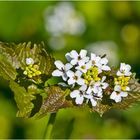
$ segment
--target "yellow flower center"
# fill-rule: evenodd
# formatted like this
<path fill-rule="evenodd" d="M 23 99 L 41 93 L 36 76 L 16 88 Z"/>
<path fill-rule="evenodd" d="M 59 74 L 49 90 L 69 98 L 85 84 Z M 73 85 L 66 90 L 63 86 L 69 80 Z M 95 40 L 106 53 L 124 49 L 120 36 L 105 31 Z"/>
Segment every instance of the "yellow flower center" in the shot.
<path fill-rule="evenodd" d="M 41 75 L 41 71 L 37 70 L 39 69 L 38 65 L 28 65 L 27 67 L 26 65 L 25 72 L 24 70 L 23 74 L 28 76 L 28 78 L 32 78 L 32 77 Z"/>
<path fill-rule="evenodd" d="M 95 82 L 100 80 L 100 77 L 97 76 L 99 75 L 98 68 L 97 67 L 93 67 L 91 68 L 86 72 L 88 73 L 83 74 L 83 76 L 85 80 L 85 84 L 88 84 L 86 85 L 90 84 L 91 81 L 95 81 Z"/>
<path fill-rule="evenodd" d="M 130 77 L 121 76 L 117 78 L 114 78 L 114 81 L 116 85 L 120 85 L 121 86 L 121 90 L 125 91 L 129 83 Z"/>

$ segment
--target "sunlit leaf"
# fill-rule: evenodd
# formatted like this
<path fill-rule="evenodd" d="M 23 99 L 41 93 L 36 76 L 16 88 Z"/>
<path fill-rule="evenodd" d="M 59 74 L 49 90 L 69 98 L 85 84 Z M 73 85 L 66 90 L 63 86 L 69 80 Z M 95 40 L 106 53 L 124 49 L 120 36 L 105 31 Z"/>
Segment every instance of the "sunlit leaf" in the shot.
<path fill-rule="evenodd" d="M 44 101 L 42 105 L 38 116 L 43 116 L 44 114 L 57 112 L 59 109 L 69 107 L 71 106 L 71 103 L 66 100 L 65 98 L 70 91 L 68 90 L 64 91 L 59 87 L 51 86 L 53 87 L 49 87 L 46 89 L 47 97 Z"/>
<path fill-rule="evenodd" d="M 31 94 L 28 92 L 27 92 L 25 88 L 20 86 L 16 83 L 12 81 L 10 83 L 10 87 L 14 93 L 14 97 L 17 104 L 17 106 L 19 110 L 17 113 L 18 118 L 19 117 L 23 117 L 27 118 L 29 117 L 34 106 L 32 102 L 31 101 L 36 98 Z"/>
<path fill-rule="evenodd" d="M 33 58 L 33 59 L 38 66 L 39 64 L 39 70 L 43 73 L 41 74 L 51 75 L 52 72 L 54 68 L 54 60 L 51 55 L 48 54 L 44 47 L 44 46 L 43 42 L 42 44 L 34 44 L 32 45 L 30 41 L 29 43 L 25 44 L 27 43 L 22 43 L 18 44 L 15 48 L 15 52 L 19 61 L 21 65 L 21 69 L 22 68 L 24 69 L 26 65 L 25 60 L 30 57 Z"/>
<path fill-rule="evenodd" d="M 4 79 L 9 80 L 15 80 L 16 78 L 17 72 L 16 71 L 11 64 L 12 63 L 8 63 L 10 62 L 6 60 L 8 59 L 4 59 L 6 58 L 2 55 L 0 55 L 0 77 L 1 75 Z"/>
<path fill-rule="evenodd" d="M 40 70 L 42 74 L 44 74 L 48 76 L 50 76 L 54 68 L 54 60 L 51 55 L 49 55 L 45 49 L 45 45 L 43 43 L 39 44 L 31 44 L 31 42 L 27 43 L 21 43 L 17 45 L 13 43 L 10 44 L 6 43 L 0 42 L 0 52 L 1 56 L 3 56 L 10 65 L 11 69 L 16 69 L 20 68 L 24 70 L 26 66 L 26 58 L 30 57 L 34 59 L 35 63 L 39 66 L 39 70 Z M 10 66 L 5 64 L 5 68 L 8 67 Z M 1 64 L 3 60 L 1 60 L 0 58 Z M 2 65 L 3 67 L 3 64 Z"/>

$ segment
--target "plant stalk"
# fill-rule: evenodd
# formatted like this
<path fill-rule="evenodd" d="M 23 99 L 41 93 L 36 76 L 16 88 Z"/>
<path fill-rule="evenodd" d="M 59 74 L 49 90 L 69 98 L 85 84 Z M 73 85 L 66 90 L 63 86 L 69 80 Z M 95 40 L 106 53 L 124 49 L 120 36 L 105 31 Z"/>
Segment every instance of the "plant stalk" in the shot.
<path fill-rule="evenodd" d="M 56 117 L 56 113 L 51 113 L 49 117 L 49 120 L 46 127 L 44 132 L 43 139 L 51 139 L 52 133 L 52 131 Z"/>

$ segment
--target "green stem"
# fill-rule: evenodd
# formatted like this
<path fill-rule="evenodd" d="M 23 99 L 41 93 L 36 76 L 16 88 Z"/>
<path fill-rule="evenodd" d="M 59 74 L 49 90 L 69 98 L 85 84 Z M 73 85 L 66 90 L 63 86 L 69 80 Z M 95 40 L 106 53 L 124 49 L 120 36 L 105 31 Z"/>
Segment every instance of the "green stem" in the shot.
<path fill-rule="evenodd" d="M 51 139 L 52 131 L 53 127 L 56 117 L 56 113 L 51 113 L 53 114 L 50 114 L 48 123 L 46 127 L 44 132 L 43 139 Z"/>

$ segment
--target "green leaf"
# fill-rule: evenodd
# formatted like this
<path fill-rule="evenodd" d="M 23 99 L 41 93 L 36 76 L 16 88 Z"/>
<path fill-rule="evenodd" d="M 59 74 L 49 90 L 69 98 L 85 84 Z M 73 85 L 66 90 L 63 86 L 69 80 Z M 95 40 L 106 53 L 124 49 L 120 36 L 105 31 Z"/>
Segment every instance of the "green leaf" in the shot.
<path fill-rule="evenodd" d="M 17 67 L 16 64 L 18 63 L 16 58 L 15 56 L 14 49 L 13 51 L 12 47 L 9 46 L 9 44 L 1 42 L 0 43 L 0 77 L 1 75 L 4 79 L 9 80 L 15 80 L 17 73 L 16 74 L 16 69 L 13 67 Z"/>
<path fill-rule="evenodd" d="M 14 79 L 16 78 L 11 74 L 13 74 L 13 71 L 16 75 L 15 70 L 20 68 L 23 70 L 25 69 L 26 65 L 26 58 L 30 57 L 34 59 L 35 63 L 39 66 L 39 71 L 40 69 L 41 73 L 46 75 L 46 76 L 42 76 L 43 79 L 45 77 L 45 81 L 49 75 L 50 77 L 51 75 L 51 74 L 54 69 L 54 58 L 50 55 L 49 55 L 45 49 L 45 45 L 43 43 L 39 44 L 33 44 L 32 46 L 31 42 L 27 43 L 21 43 L 17 45 L 13 43 L 10 44 L 6 43 L 0 42 L 0 61 L 1 67 L 0 72 L 1 70 L 1 75 L 4 75 L 2 74 L 6 75 L 6 72 L 10 69 L 11 69 L 11 73 L 9 70 L 9 75 L 12 75 L 10 78 Z M 9 79 L 5 75 L 4 78 Z M 3 69 L 4 67 L 4 71 Z M 5 74 L 4 73 L 5 71 Z"/>
<path fill-rule="evenodd" d="M 51 86 L 57 84 L 61 81 L 61 78 L 57 77 L 52 77 L 45 82 L 45 86 Z"/>
<path fill-rule="evenodd" d="M 46 90 L 47 96 L 47 98 L 45 98 L 40 110 L 38 115 L 36 116 L 41 117 L 47 114 L 48 113 L 53 113 L 58 111 L 59 109 L 69 107 L 73 105 L 68 101 L 65 99 L 68 94 L 69 94 L 70 90 L 67 90 L 63 91 L 60 87 L 56 86 L 50 86 L 52 87 L 48 87 Z"/>
<path fill-rule="evenodd" d="M 38 106 L 33 104 L 39 103 L 37 102 L 42 103 L 42 95 L 38 96 L 37 94 L 41 94 L 43 93 L 39 91 L 38 87 L 33 86 L 32 83 L 40 83 L 35 81 L 35 80 L 39 81 L 40 79 L 34 78 L 36 79 L 31 80 L 27 78 L 26 77 L 23 73 L 25 69 L 26 65 L 26 58 L 31 57 L 39 67 L 39 71 L 41 71 L 41 77 L 40 75 L 41 81 L 41 82 L 45 82 L 51 75 L 51 74 L 54 69 L 54 60 L 51 55 L 49 55 L 45 49 L 46 49 L 44 44 L 43 43 L 39 44 L 33 44 L 32 46 L 31 42 L 27 43 L 21 43 L 17 45 L 13 43 L 6 43 L 0 42 L 0 76 L 3 76 L 6 80 L 10 80 L 10 87 L 14 93 L 14 97 L 17 104 L 17 106 L 19 110 L 17 114 L 18 117 L 25 117 L 27 118 L 31 116 L 29 115 L 33 115 L 41 108 L 35 108 Z"/>
<path fill-rule="evenodd" d="M 21 68 L 25 69 L 26 64 L 25 62 L 26 58 L 31 57 L 36 62 L 39 67 L 39 69 L 42 73 L 43 74 L 49 75 L 50 76 L 54 68 L 54 60 L 51 55 L 49 55 L 45 49 L 45 47 L 43 43 L 41 44 L 34 44 L 32 45 L 30 41 L 29 43 L 25 44 L 27 43 L 22 43 L 18 44 L 15 48 L 15 52 L 17 56 L 17 58 L 19 61 L 21 65 Z"/>
<path fill-rule="evenodd" d="M 0 77 L 1 75 L 4 79 L 9 80 L 15 80 L 16 78 L 17 73 L 15 69 L 13 67 L 7 60 L 6 58 L 5 60 L 5 57 L 1 55 L 0 56 Z"/>
<path fill-rule="evenodd" d="M 17 113 L 17 117 L 23 117 L 27 118 L 30 117 L 31 112 L 34 106 L 34 105 L 31 101 L 35 99 L 35 98 L 32 93 L 27 92 L 25 88 L 20 86 L 15 82 L 14 81 L 10 81 L 10 87 L 14 93 L 14 97 L 17 104 L 17 106 L 19 110 Z"/>

